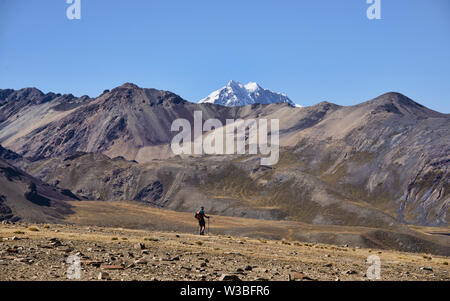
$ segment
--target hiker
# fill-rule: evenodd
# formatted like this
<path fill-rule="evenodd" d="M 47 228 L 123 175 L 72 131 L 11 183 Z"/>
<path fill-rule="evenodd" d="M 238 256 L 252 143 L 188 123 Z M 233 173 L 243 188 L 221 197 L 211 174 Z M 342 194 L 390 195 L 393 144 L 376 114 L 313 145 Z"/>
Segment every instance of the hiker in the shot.
<path fill-rule="evenodd" d="M 204 209 L 206 209 L 202 206 L 200 211 L 199 211 L 195 214 L 195 218 L 199 221 L 200 231 L 200 235 L 205 235 L 205 231 L 206 225 L 205 218 L 207 218 L 209 219 L 210 217 L 206 215 Z"/>

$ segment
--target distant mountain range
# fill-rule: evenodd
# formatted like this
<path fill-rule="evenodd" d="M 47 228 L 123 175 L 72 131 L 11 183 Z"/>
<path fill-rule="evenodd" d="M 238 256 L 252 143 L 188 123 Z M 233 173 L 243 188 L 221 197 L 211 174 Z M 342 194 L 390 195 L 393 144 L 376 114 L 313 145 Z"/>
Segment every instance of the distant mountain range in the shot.
<path fill-rule="evenodd" d="M 252 82 L 245 85 L 232 80 L 224 87 L 212 93 L 206 98 L 200 101 L 199 103 L 208 103 L 231 107 L 238 106 L 245 106 L 255 104 L 287 103 L 294 107 L 298 106 L 284 94 L 276 93 L 261 87 L 256 83 Z"/>
<path fill-rule="evenodd" d="M 325 102 L 302 108 L 293 107 L 290 102 L 227 107 L 208 103 L 190 103 L 172 92 L 143 88 L 127 83 L 95 98 L 45 93 L 33 88 L 18 90 L 0 90 L 0 143 L 7 149 L 0 152 L 4 174 L 0 194 L 6 196 L 9 208 L 13 208 L 13 192 L 4 192 L 8 180 L 13 187 L 23 186 L 19 195 L 33 191 L 28 182 L 38 179 L 60 191 L 70 190 L 80 199 L 118 201 L 133 200 L 161 208 L 189 211 L 203 204 L 215 214 L 282 220 L 287 219 L 313 224 L 398 228 L 407 223 L 434 226 L 448 226 L 448 213 L 450 201 L 450 115 L 433 111 L 398 93 L 388 93 L 354 106 L 342 106 Z M 172 121 L 180 117 L 193 121 L 193 111 L 202 111 L 204 118 L 229 119 L 280 119 L 280 162 L 272 167 L 259 166 L 260 156 L 229 156 L 175 157 L 170 150 L 170 142 L 175 134 L 170 131 Z M 254 85 L 240 86 L 236 83 L 229 83 L 234 93 L 239 90 L 248 94 L 262 90 Z M 21 183 L 15 176 L 15 167 L 30 175 L 20 175 Z M 6 214 L 21 216 L 19 211 Z M 37 182 L 37 193 L 42 189 Z"/>

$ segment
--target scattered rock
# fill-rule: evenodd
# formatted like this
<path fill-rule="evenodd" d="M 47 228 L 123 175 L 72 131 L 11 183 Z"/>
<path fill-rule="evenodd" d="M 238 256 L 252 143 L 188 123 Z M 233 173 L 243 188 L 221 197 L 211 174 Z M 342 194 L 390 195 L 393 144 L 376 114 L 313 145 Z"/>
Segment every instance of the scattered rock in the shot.
<path fill-rule="evenodd" d="M 219 281 L 241 281 L 241 279 L 236 275 L 224 274 L 223 273 L 219 279 Z"/>
<path fill-rule="evenodd" d="M 261 277 L 256 277 L 254 281 L 266 282 L 271 280 L 269 280 L 269 279 Z"/>
<path fill-rule="evenodd" d="M 141 250 L 145 250 L 146 248 L 145 244 L 141 243 L 136 244 L 135 247 L 134 245 L 135 249 Z"/>
<path fill-rule="evenodd" d="M 105 272 L 100 272 L 98 276 L 98 280 L 111 280 L 111 278 L 109 274 Z"/>
<path fill-rule="evenodd" d="M 33 261 L 29 258 L 15 258 L 14 261 L 22 263 L 32 263 Z"/>
<path fill-rule="evenodd" d="M 100 267 L 102 264 L 102 262 L 101 261 L 91 260 L 84 260 L 80 262 L 82 263 L 81 264 L 88 266 Z"/>
<path fill-rule="evenodd" d="M 13 248 L 8 248 L 6 251 L 6 252 L 11 253 L 18 253 L 19 251 L 18 247 L 16 246 L 11 247 Z"/>
<path fill-rule="evenodd" d="M 70 253 L 74 251 L 74 249 L 70 247 L 68 247 L 63 250 L 61 251 L 64 251 L 66 253 Z"/>
<path fill-rule="evenodd" d="M 242 254 L 238 252 L 224 252 L 224 255 L 231 255 L 242 256 Z"/>
<path fill-rule="evenodd" d="M 315 281 L 315 279 L 313 279 L 306 275 L 302 273 L 295 272 L 288 275 L 288 280 L 291 281 L 305 281 L 303 280 L 310 281 Z"/>
<path fill-rule="evenodd" d="M 302 273 L 294 272 L 296 273 L 292 273 L 288 275 L 288 280 L 290 281 L 294 281 L 303 280 L 303 279 L 306 275 Z"/>
<path fill-rule="evenodd" d="M 254 272 L 263 273 L 267 273 L 269 272 L 268 269 L 264 268 L 254 268 L 253 270 Z"/>
<path fill-rule="evenodd" d="M 124 268 L 124 266 L 122 265 L 101 265 L 101 267 L 100 268 L 104 270 L 123 270 Z"/>
<path fill-rule="evenodd" d="M 433 272 L 433 269 L 430 267 L 421 267 L 420 270 L 426 271 Z"/>
<path fill-rule="evenodd" d="M 63 245 L 60 240 L 59 240 L 55 238 L 52 238 L 48 241 L 50 241 L 50 245 L 53 247 L 58 247 Z"/>
<path fill-rule="evenodd" d="M 146 258 L 142 258 L 137 260 L 133 263 L 140 265 L 144 265 L 148 263 L 147 259 Z"/>

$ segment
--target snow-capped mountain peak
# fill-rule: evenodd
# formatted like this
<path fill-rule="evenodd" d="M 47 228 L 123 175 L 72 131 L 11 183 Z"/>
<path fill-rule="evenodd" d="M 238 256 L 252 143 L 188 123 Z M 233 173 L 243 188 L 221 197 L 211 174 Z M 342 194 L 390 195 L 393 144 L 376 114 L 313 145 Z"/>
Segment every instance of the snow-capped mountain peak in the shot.
<path fill-rule="evenodd" d="M 250 92 L 254 92 L 262 88 L 255 82 L 250 82 L 244 86 L 246 90 L 247 89 Z"/>
<path fill-rule="evenodd" d="M 245 106 L 257 103 L 262 104 L 283 103 L 287 103 L 294 107 L 298 106 L 284 94 L 273 92 L 263 88 L 253 81 L 245 85 L 233 80 L 231 80 L 226 86 L 212 93 L 207 97 L 199 102 L 202 103 L 211 103 L 230 107 L 235 106 Z"/>

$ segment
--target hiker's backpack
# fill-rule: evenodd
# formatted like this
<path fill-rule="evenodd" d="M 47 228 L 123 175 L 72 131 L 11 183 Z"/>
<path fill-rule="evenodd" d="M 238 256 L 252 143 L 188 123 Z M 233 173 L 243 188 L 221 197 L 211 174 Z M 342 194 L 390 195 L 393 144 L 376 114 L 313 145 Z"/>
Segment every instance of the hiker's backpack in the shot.
<path fill-rule="evenodd" d="M 198 220 L 202 219 L 201 218 L 200 210 L 199 212 L 198 210 L 195 214 L 195 218 Z"/>

